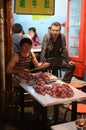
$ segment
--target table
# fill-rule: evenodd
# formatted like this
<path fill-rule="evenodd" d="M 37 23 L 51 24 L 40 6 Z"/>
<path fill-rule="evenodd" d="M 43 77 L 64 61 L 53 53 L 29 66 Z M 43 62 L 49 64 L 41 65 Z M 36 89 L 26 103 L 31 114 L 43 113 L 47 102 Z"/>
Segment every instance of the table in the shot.
<path fill-rule="evenodd" d="M 51 126 L 51 130 L 77 130 L 76 127 L 74 120 L 73 122 L 70 122 L 57 125 Z"/>
<path fill-rule="evenodd" d="M 30 50 L 33 51 L 34 53 L 38 52 L 41 52 L 41 46 L 37 47 L 34 47 Z"/>
<path fill-rule="evenodd" d="M 37 60 L 40 61 L 40 56 L 41 50 L 41 46 L 37 47 L 37 46 L 31 49 L 31 51 L 35 53 Z"/>
<path fill-rule="evenodd" d="M 48 106 L 52 106 L 52 105 L 56 106 L 56 108 L 57 110 L 57 106 L 58 104 L 71 103 L 72 101 L 72 112 L 71 116 L 72 115 L 71 119 L 74 120 L 76 119 L 76 115 L 77 101 L 86 99 L 86 93 L 82 92 L 82 91 L 77 89 L 71 86 L 69 87 L 72 87 L 72 88 L 74 92 L 74 96 L 70 98 L 55 98 L 47 94 L 44 96 L 40 94 L 39 94 L 36 92 L 35 91 L 32 86 L 31 86 L 26 83 L 19 83 L 19 84 L 21 87 L 22 88 L 30 94 L 42 107 L 43 108 L 42 113 L 42 115 L 43 125 L 45 129 L 47 125 L 46 126 L 47 120 L 47 108 Z M 62 81 L 57 79 L 56 82 L 57 83 L 63 83 Z M 55 115 L 57 115 L 57 111 L 56 109 L 55 111 Z M 55 117 L 56 122 L 57 124 L 57 120 L 58 120 L 56 116 Z M 23 113 L 23 110 L 22 111 Z"/>
<path fill-rule="evenodd" d="M 30 93 L 31 96 L 36 100 L 44 107 L 53 105 L 58 104 L 62 104 L 69 103 L 75 101 L 86 99 L 86 93 L 82 92 L 82 91 L 77 89 L 71 86 L 69 87 L 72 87 L 72 88 L 74 92 L 74 96 L 71 98 L 55 98 L 47 94 L 44 96 L 40 94 L 39 94 L 36 92 L 35 91 L 32 86 L 31 86 L 26 83 L 19 83 L 20 86 L 25 90 Z M 63 82 L 57 79 L 56 83 L 61 83 Z"/>
<path fill-rule="evenodd" d="M 33 53 L 40 52 L 41 52 L 41 48 L 32 48 L 31 51 L 35 52 Z"/>

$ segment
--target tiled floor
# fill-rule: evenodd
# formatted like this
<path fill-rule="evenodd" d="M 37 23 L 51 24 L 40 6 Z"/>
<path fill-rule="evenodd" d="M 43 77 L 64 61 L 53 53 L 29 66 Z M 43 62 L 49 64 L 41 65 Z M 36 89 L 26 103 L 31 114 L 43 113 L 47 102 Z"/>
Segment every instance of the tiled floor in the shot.
<path fill-rule="evenodd" d="M 41 118 L 38 120 L 34 120 L 33 115 L 33 113 L 32 108 L 28 109 L 26 107 L 25 112 L 26 110 L 25 115 L 25 122 L 23 123 L 21 123 L 20 118 L 20 113 L 18 108 L 17 110 L 13 107 L 9 107 L 11 106 L 7 107 L 6 111 L 4 112 L 1 111 L 0 114 L 0 130 L 42 130 L 42 125 Z M 59 121 L 60 123 L 63 122 L 63 119 L 66 108 L 65 109 L 62 105 L 58 108 L 60 109 L 59 114 Z M 86 85 L 86 81 L 83 81 L 74 77 L 73 77 L 72 81 L 79 83 L 81 83 L 85 85 Z M 66 118 L 66 121 L 70 121 L 71 119 L 71 114 L 69 111 Z M 48 118 L 50 119 L 49 117 L 52 112 L 51 113 L 52 108 L 49 108 L 48 111 Z"/>

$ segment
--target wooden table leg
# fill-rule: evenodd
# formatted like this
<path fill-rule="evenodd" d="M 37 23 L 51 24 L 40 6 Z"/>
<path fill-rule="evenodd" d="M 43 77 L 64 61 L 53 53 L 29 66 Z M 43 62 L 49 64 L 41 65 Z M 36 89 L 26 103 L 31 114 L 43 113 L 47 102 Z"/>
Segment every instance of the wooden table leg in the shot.
<path fill-rule="evenodd" d="M 77 101 L 73 102 L 72 103 L 72 108 L 71 117 L 71 121 L 75 121 L 77 118 Z"/>
<path fill-rule="evenodd" d="M 58 116 L 59 111 L 58 113 L 59 109 L 59 106 L 58 105 L 54 105 L 54 120 L 55 124 L 58 123 L 58 118 L 59 114 Z"/>
<path fill-rule="evenodd" d="M 24 91 L 21 87 L 20 90 L 20 104 L 21 110 L 20 115 L 22 123 L 24 120 Z"/>
<path fill-rule="evenodd" d="M 36 121 L 41 114 L 42 126 L 43 130 L 47 130 L 48 126 L 47 115 L 47 107 L 44 107 L 36 101 L 34 99 L 34 109 L 35 115 L 35 119 Z"/>
<path fill-rule="evenodd" d="M 42 107 L 42 118 L 43 126 L 44 130 L 47 130 L 48 128 L 48 127 L 47 114 L 47 107 Z"/>

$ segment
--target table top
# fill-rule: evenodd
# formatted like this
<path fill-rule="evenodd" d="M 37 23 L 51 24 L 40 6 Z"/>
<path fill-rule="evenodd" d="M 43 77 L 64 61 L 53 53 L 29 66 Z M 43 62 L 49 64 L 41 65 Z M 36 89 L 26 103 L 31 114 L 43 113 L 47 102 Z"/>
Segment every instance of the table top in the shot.
<path fill-rule="evenodd" d="M 51 126 L 51 130 L 77 130 L 76 126 L 74 121 L 72 122 L 70 122 L 57 125 Z"/>
<path fill-rule="evenodd" d="M 72 88 L 74 92 L 74 93 L 73 97 L 69 98 L 59 98 L 55 97 L 57 98 L 51 96 L 47 94 L 44 96 L 38 93 L 34 90 L 32 86 L 31 86 L 26 83 L 19 83 L 20 86 L 25 90 L 36 100 L 44 107 L 58 104 L 64 104 L 69 103 L 74 101 L 78 101 L 81 100 L 86 99 L 86 93 L 81 91 L 82 90 L 79 90 L 73 87 L 70 85 L 70 87 L 72 87 Z M 57 83 L 64 83 L 62 81 L 57 79 L 56 82 Z"/>
<path fill-rule="evenodd" d="M 36 47 L 38 46 L 34 47 L 31 49 L 31 51 L 36 52 L 41 52 L 41 46 Z"/>

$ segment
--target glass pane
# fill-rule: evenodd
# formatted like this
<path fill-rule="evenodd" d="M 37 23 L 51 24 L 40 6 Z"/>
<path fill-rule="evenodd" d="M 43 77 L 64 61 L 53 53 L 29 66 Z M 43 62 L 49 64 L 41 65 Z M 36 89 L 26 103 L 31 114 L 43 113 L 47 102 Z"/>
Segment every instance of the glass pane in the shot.
<path fill-rule="evenodd" d="M 79 49 L 79 42 L 80 28 L 80 23 L 81 9 L 81 0 L 71 0 L 70 3 L 69 18 L 69 40 L 68 38 L 69 42 L 69 55 L 78 56 L 79 52 L 78 53 Z"/>

